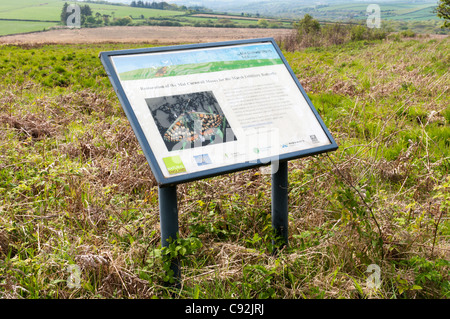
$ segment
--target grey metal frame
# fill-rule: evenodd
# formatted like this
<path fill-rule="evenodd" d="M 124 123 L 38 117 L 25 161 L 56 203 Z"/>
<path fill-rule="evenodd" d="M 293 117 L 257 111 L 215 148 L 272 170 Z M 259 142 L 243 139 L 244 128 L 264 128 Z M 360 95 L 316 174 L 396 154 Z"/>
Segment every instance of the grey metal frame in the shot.
<path fill-rule="evenodd" d="M 286 160 L 290 160 L 336 150 L 338 146 L 325 125 L 282 53 L 280 49 L 273 38 L 261 38 L 254 39 L 209 43 L 170 46 L 164 47 L 153 47 L 149 48 L 111 51 L 101 52 L 99 56 L 116 93 L 139 142 L 159 186 L 164 187 L 220 175 L 228 173 L 257 167 L 267 165 L 271 162 L 271 158 L 266 158 L 255 161 L 235 164 L 188 174 L 170 177 L 164 177 L 161 169 L 158 164 L 149 142 L 146 138 L 136 116 L 122 87 L 119 78 L 114 69 L 111 58 L 115 56 L 134 55 L 149 53 L 190 50 L 194 49 L 233 46 L 236 45 L 256 43 L 271 43 L 274 47 L 314 114 L 331 144 L 309 149 L 280 155 L 277 160 L 281 162 Z"/>

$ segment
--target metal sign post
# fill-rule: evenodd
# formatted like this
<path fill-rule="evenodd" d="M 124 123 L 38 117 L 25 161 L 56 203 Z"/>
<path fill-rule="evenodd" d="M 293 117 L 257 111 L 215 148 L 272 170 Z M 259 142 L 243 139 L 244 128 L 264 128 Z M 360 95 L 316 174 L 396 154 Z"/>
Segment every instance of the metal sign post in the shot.
<path fill-rule="evenodd" d="M 288 161 L 283 161 L 271 165 L 272 173 L 272 224 L 274 237 L 273 244 L 273 253 L 276 254 L 279 250 L 288 245 Z M 178 218 L 177 191 L 175 186 L 169 186 L 167 187 L 159 187 L 159 203 L 160 217 L 161 243 L 162 247 L 168 247 L 171 241 L 177 239 L 179 227 Z M 177 283 L 180 276 L 179 261 L 176 259 L 171 261 L 171 269 L 174 273 L 174 277 Z"/>
<path fill-rule="evenodd" d="M 159 187 L 158 191 L 159 201 L 160 220 L 161 240 L 161 247 L 168 247 L 170 244 L 170 242 L 177 239 L 179 227 L 178 219 L 178 215 L 177 194 L 176 186 Z M 180 277 L 180 271 L 179 266 L 178 259 L 171 261 L 171 269 L 174 273 L 174 278 L 177 279 Z"/>
<path fill-rule="evenodd" d="M 282 162 L 278 162 L 277 165 L 272 164 L 272 195 L 272 225 L 274 233 L 274 238 L 273 242 L 274 248 L 274 254 L 281 248 L 288 244 L 288 161 L 284 161 Z"/>

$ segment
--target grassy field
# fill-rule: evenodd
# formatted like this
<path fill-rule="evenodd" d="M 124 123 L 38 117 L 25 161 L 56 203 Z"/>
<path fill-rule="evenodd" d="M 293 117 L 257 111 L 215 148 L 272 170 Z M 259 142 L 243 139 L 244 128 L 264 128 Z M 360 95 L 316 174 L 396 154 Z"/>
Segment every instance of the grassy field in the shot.
<path fill-rule="evenodd" d="M 18 0 L 16 1 L 3 1 L 0 5 L 0 19 L 5 19 L 24 20 L 22 21 L 0 21 L 2 27 L 0 33 L 2 35 L 34 31 L 42 31 L 44 27 L 54 26 L 60 24 L 60 17 L 64 2 L 71 3 L 75 2 L 67 0 L 50 0 L 46 1 L 38 0 Z M 97 12 L 103 15 L 108 15 L 112 18 L 120 18 L 130 16 L 139 21 L 142 15 L 146 18 L 160 18 L 175 17 L 186 13 L 182 11 L 162 10 L 124 6 L 100 4 L 90 3 L 86 3 L 91 7 L 94 17 Z M 79 2 L 78 5 L 84 5 Z"/>
<path fill-rule="evenodd" d="M 0 18 L 32 20 L 49 20 L 59 22 L 61 11 L 65 2 L 69 3 L 76 3 L 69 0 L 46 0 L 45 2 L 41 0 L 19 0 L 0 4 Z M 117 17 L 132 16 L 137 17 L 143 14 L 145 18 L 152 17 L 158 17 L 175 16 L 185 14 L 181 11 L 161 10 L 123 6 L 101 4 L 89 3 L 85 3 L 89 5 L 94 13 L 106 14 Z M 83 5 L 82 1 L 77 4 Z"/>
<path fill-rule="evenodd" d="M 22 33 L 39 31 L 43 31 L 44 29 L 48 29 L 55 26 L 57 23 L 47 22 L 43 22 L 35 21 L 37 22 L 25 21 L 10 21 L 0 20 L 0 36 L 4 35 Z"/>
<path fill-rule="evenodd" d="M 239 9 L 234 10 L 235 13 L 246 12 L 255 14 L 257 12 L 263 15 L 274 16 L 281 16 L 293 19 L 297 19 L 307 13 L 313 15 L 316 19 L 332 21 L 367 20 L 366 10 L 369 4 L 367 1 L 353 2 L 343 2 L 323 4 L 315 3 L 289 1 L 275 2 L 268 2 L 249 4 Z M 427 2 L 415 1 L 404 1 L 400 0 L 387 3 L 382 2 L 377 4 L 380 6 L 382 19 L 419 20 L 425 21 L 438 19 L 432 11 L 435 4 Z"/>
<path fill-rule="evenodd" d="M 188 11 L 160 10 L 119 5 L 113 5 L 93 3 L 86 3 L 91 7 L 94 18 L 98 12 L 102 16 L 109 15 L 109 25 L 113 24 L 115 20 L 126 17 L 131 17 L 130 24 L 137 25 L 141 24 L 148 25 L 212 27 L 253 27 L 276 28 L 291 28 L 293 21 L 298 21 L 306 12 L 324 23 L 336 21 L 348 23 L 364 23 L 367 18 L 367 3 L 340 3 L 330 6 L 279 2 L 272 3 L 266 2 L 259 5 L 257 10 L 249 4 L 248 12 L 244 10 L 234 14 L 214 13 L 208 12 L 207 14 Z M 60 15 L 64 2 L 73 3 L 73 1 L 63 0 L 50 0 L 46 2 L 39 0 L 18 0 L 16 1 L 3 1 L 0 5 L 0 22 L 3 26 L 0 35 L 12 34 L 33 31 L 41 31 L 46 28 L 60 24 Z M 429 4 L 399 1 L 387 4 L 381 4 L 381 17 L 383 27 L 393 31 L 401 31 L 409 29 L 419 33 L 448 33 L 448 30 L 440 29 L 442 22 L 432 11 L 433 6 Z M 1 19 L 23 20 L 23 22 L 6 22 Z M 96 21 L 88 26 L 101 26 Z M 95 18 L 100 24 L 103 18 Z"/>
<path fill-rule="evenodd" d="M 184 11 L 162 10 L 124 6 L 90 3 L 86 3 L 90 6 L 94 17 L 98 12 L 101 16 L 106 15 L 110 16 L 110 21 L 125 17 L 132 17 L 133 24 L 140 24 L 144 23 L 160 25 L 199 26 L 240 26 L 238 27 L 258 26 L 258 19 L 240 19 L 239 16 L 203 17 L 195 16 L 195 14 L 188 14 Z M 60 15 L 64 3 L 74 3 L 70 1 L 55 0 L 46 2 L 45 3 L 40 0 L 21 0 L 13 2 L 0 3 L 0 22 L 3 27 L 0 32 L 0 35 L 14 34 L 23 32 L 38 31 L 60 24 Z M 271 27 L 290 27 L 290 22 L 272 22 Z M 21 20 L 23 21 L 6 21 L 1 19 Z"/>
<path fill-rule="evenodd" d="M 388 298 L 448 298 L 450 294 L 449 273 L 450 142 L 449 57 L 450 43 L 448 39 L 417 38 L 371 42 L 354 42 L 343 45 L 284 53 L 340 147 L 336 152 L 289 162 L 289 247 L 273 257 L 270 209 L 270 177 L 257 169 L 207 179 L 178 186 L 181 238 L 167 250 L 161 250 L 160 241 L 157 186 L 143 154 L 98 58 L 99 51 L 140 47 L 125 44 L 80 45 L 0 46 L 0 140 L 0 298 Z M 181 288 L 170 293 L 163 264 L 170 254 L 179 256 L 182 264 Z M 372 282 L 371 264 L 380 266 L 379 281 Z"/>
<path fill-rule="evenodd" d="M 397 2 L 399 3 L 385 4 L 380 4 L 381 16 L 383 20 L 417 21 L 421 21 L 440 20 L 433 11 L 434 5 L 428 4 L 418 4 L 411 2 Z M 368 4 L 366 3 L 362 3 L 358 4 L 352 3 L 342 4 L 319 8 L 312 13 L 316 16 L 325 19 L 327 18 L 333 20 L 337 18 L 367 20 L 367 15 L 366 11 Z"/>

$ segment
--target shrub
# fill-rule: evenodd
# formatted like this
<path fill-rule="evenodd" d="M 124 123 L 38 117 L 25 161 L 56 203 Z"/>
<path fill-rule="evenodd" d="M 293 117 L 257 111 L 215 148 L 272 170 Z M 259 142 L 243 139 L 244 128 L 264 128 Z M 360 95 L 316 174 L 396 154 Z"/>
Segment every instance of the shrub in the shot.
<path fill-rule="evenodd" d="M 134 22 L 133 21 L 131 17 L 125 17 L 123 18 L 115 19 L 114 22 L 110 23 L 113 25 L 123 26 L 130 25 Z"/>
<path fill-rule="evenodd" d="M 359 41 L 364 39 L 365 28 L 361 25 L 357 25 L 357 26 L 352 27 L 351 32 L 351 40 L 354 41 Z"/>
<path fill-rule="evenodd" d="M 285 50 L 290 51 L 294 51 L 297 49 L 311 47 L 320 47 L 343 44 L 351 41 L 374 40 L 380 40 L 385 39 L 387 35 L 386 31 L 379 29 L 371 29 L 363 25 L 356 25 L 352 26 L 339 23 L 328 24 L 321 26 L 318 20 L 313 19 L 310 15 L 306 14 L 302 20 L 293 24 L 294 28 L 294 32 L 290 35 L 284 38 L 279 40 Z"/>
<path fill-rule="evenodd" d="M 411 30 L 405 30 L 401 32 L 400 35 L 405 38 L 406 37 L 415 37 L 416 33 Z"/>

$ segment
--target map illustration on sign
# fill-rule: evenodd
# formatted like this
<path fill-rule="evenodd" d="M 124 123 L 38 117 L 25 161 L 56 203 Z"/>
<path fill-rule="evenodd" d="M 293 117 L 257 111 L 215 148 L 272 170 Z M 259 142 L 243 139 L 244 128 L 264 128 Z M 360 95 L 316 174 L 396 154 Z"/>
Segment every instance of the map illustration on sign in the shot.
<path fill-rule="evenodd" d="M 204 44 L 199 44 L 104 52 L 100 54 L 102 61 L 156 178 L 160 185 L 174 184 L 267 164 L 271 161 L 293 159 L 337 149 L 337 145 L 329 132 L 272 38 L 266 38 Z"/>
<path fill-rule="evenodd" d="M 230 141 L 236 140 L 230 126 L 217 101 L 211 91 L 193 93 L 153 98 L 146 99 L 147 104 L 168 150 L 171 151 L 176 149 L 181 150 L 188 148 L 198 147 Z"/>

